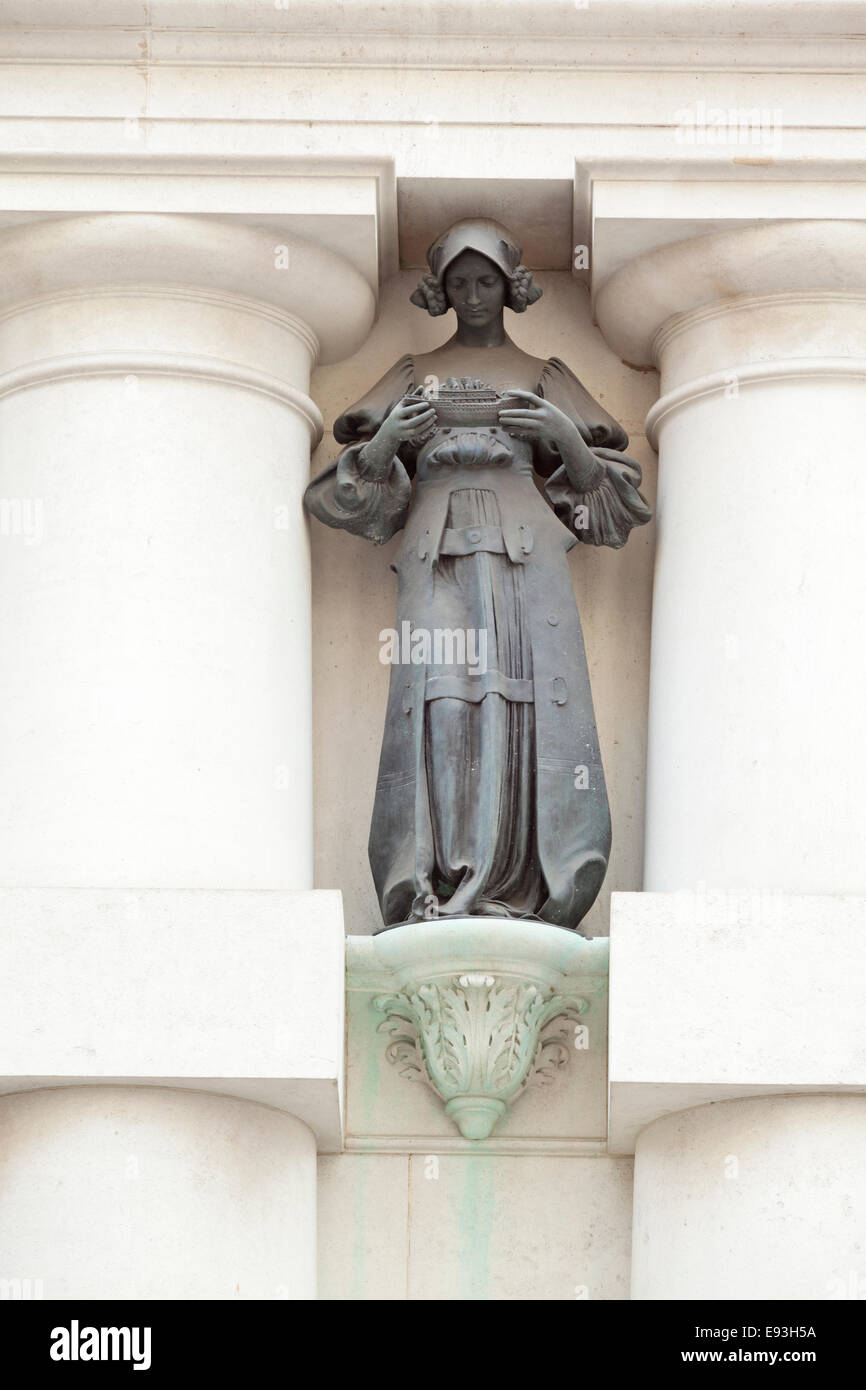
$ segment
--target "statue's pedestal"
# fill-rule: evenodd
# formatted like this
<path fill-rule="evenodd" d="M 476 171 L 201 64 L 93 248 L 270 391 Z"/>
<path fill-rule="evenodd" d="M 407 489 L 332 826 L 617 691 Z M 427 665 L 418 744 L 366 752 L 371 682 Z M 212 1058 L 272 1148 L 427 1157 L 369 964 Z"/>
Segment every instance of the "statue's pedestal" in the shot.
<path fill-rule="evenodd" d="M 614 894 L 611 930 L 610 994 L 610 1149 L 636 1155 L 632 1297 L 637 1298 L 846 1298 L 852 1275 L 866 1275 L 859 1243 L 866 1215 L 862 1174 L 866 1160 L 866 1049 L 862 1018 L 862 980 L 866 965 L 866 898 L 765 893 L 680 893 Z"/>
<path fill-rule="evenodd" d="M 424 1082 L 436 1092 L 465 1140 L 486 1140 L 517 1098 L 535 1081 L 552 1082 L 581 1048 L 584 1016 L 591 1013 L 591 995 L 605 979 L 607 942 L 595 942 L 541 922 L 478 917 L 444 919 L 408 925 L 372 938 L 367 946 L 356 938 L 349 969 L 376 985 L 370 1000 L 387 1040 L 382 1044 L 387 1059 L 406 1080 Z M 585 978 L 589 991 L 580 988 Z"/>

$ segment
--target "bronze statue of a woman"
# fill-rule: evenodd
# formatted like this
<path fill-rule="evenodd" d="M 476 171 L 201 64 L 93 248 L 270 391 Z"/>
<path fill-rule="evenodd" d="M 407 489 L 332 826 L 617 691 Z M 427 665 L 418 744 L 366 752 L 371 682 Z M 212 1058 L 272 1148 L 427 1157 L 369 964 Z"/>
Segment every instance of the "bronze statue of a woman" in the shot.
<path fill-rule="evenodd" d="M 454 224 L 429 247 L 427 273 L 411 300 L 434 316 L 455 309 L 458 330 L 444 346 L 420 357 L 404 356 L 366 396 L 338 419 L 333 431 L 344 452 L 306 490 L 306 507 L 319 520 L 381 544 L 405 529 L 397 561 L 399 627 L 427 638 L 412 645 L 414 660 L 393 666 L 369 849 L 385 929 L 434 917 L 479 916 L 530 918 L 576 929 L 601 889 L 610 850 L 610 819 L 583 641 L 566 554 L 577 541 L 619 547 L 651 515 L 639 491 L 641 467 L 624 453 L 628 437 L 559 359 L 539 360 L 518 349 L 503 329 L 504 307 L 521 313 L 541 296 L 512 236 L 493 220 L 469 219 Z"/>

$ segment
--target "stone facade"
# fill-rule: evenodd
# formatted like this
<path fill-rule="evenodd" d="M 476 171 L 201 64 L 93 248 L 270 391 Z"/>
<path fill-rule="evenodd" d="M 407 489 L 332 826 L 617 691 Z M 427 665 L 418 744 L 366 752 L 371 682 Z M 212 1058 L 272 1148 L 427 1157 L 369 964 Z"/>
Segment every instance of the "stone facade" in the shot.
<path fill-rule="evenodd" d="M 541 0 L 321 4 L 247 0 L 29 4 L 7 0 L 0 19 L 0 632 L 0 1013 L 5 1061 L 0 1093 L 0 1280 L 40 1280 L 46 1297 L 416 1299 L 838 1298 L 866 1285 L 860 1169 L 866 1136 L 866 1063 L 857 974 L 866 909 L 861 633 L 866 597 L 859 446 L 866 395 L 866 186 L 862 170 L 866 85 L 855 5 Z M 336 457 L 331 425 L 402 353 L 432 351 L 451 331 L 408 303 L 428 243 L 450 220 L 491 216 L 513 228 L 545 297 L 507 327 L 526 352 L 562 356 L 627 432 L 657 518 L 617 554 L 580 545 L 569 556 L 586 642 L 613 819 L 614 855 L 578 952 L 554 962 L 556 990 L 587 1005 L 570 1019 L 570 1064 L 513 1099 L 486 1139 L 461 1135 L 436 1092 L 389 1063 L 378 1000 L 406 987 L 381 942 L 366 849 L 388 677 L 377 640 L 394 609 L 393 551 L 306 524 L 300 501 L 308 479 Z M 505 949 L 440 971 L 449 980 L 508 972 Z"/>

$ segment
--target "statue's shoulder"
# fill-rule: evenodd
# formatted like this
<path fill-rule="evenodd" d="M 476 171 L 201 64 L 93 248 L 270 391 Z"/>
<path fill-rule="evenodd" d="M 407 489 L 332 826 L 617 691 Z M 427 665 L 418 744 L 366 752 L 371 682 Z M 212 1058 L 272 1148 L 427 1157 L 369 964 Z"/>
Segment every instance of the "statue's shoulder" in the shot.
<path fill-rule="evenodd" d="M 557 357 L 551 357 L 540 363 L 541 369 L 539 377 L 539 385 L 557 383 L 562 389 L 577 388 L 585 390 L 579 378 L 563 360 Z"/>
<path fill-rule="evenodd" d="M 396 384 L 402 389 L 410 389 L 413 383 L 415 372 L 415 360 L 411 354 L 405 354 L 393 363 L 367 394 L 368 396 L 378 393 L 384 388 L 389 388 Z"/>
<path fill-rule="evenodd" d="M 527 353 L 522 353 L 521 355 L 525 362 L 525 371 L 534 378 L 537 387 L 541 382 L 549 364 L 549 359 L 545 359 L 539 358 Z"/>
<path fill-rule="evenodd" d="M 540 394 L 551 401 L 586 429 L 580 430 L 594 447 L 602 446 L 622 451 L 628 447 L 628 436 L 618 423 L 593 396 L 567 364 L 557 357 L 552 357 L 547 361 L 539 383 Z"/>

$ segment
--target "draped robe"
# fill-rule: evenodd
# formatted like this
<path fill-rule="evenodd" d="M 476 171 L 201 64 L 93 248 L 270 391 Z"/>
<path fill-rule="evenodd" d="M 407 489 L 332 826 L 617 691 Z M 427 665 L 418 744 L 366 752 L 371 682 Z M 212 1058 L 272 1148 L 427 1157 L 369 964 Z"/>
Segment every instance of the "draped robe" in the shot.
<path fill-rule="evenodd" d="M 384 478 L 366 476 L 362 451 L 396 403 L 416 386 L 413 359 L 407 355 L 334 425 L 335 438 L 345 448 L 336 462 L 309 485 L 304 503 L 323 522 L 383 544 L 402 528 L 405 536 L 394 566 L 398 576 L 398 631 L 485 634 L 484 670 L 480 670 L 479 643 L 464 655 L 444 642 L 419 661 L 393 664 L 369 847 L 371 865 L 385 927 L 443 916 L 531 917 L 575 929 L 592 904 L 604 879 L 611 843 L 610 818 L 581 628 L 566 556 L 576 541 L 620 547 L 633 527 L 651 519 L 640 492 L 641 467 L 624 452 L 628 438 L 558 358 L 545 363 L 535 390 L 574 420 L 599 464 L 597 480 L 587 492 L 577 493 L 553 444 L 516 439 L 501 428 L 442 430 L 424 444 L 401 444 Z M 533 475 L 545 480 L 543 497 Z"/>

